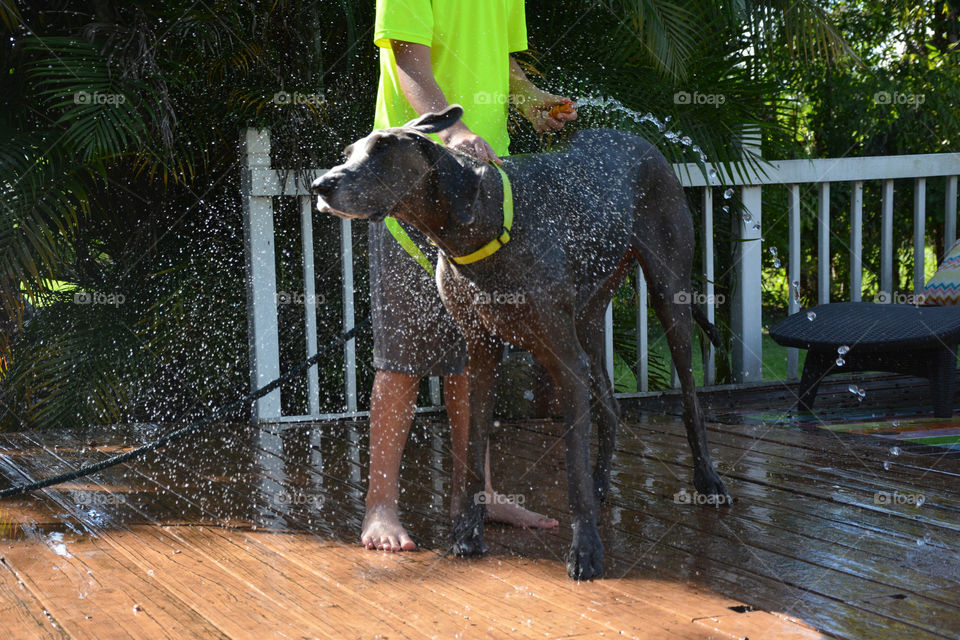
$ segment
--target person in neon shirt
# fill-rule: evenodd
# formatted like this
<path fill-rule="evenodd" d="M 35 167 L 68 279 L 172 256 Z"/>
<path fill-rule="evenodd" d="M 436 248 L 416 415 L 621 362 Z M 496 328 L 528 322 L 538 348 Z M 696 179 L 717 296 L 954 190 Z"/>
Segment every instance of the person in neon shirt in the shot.
<path fill-rule="evenodd" d="M 437 112 L 456 102 L 465 108 L 461 122 L 439 134 L 439 141 L 448 147 L 497 164 L 508 153 L 509 137 L 507 123 L 509 102 L 513 102 L 538 132 L 554 132 L 577 116 L 569 98 L 551 94 L 534 87 L 510 54 L 527 49 L 524 0 L 377 0 L 374 40 L 380 55 L 380 77 L 374 128 L 396 127 L 424 113 Z M 444 376 L 445 401 L 450 422 L 454 467 L 454 487 L 463 473 L 469 427 L 467 360 L 465 341 L 440 301 L 434 280 L 400 246 L 383 224 L 369 225 L 375 376 L 370 409 L 370 474 L 361 541 L 366 548 L 396 551 L 416 549 L 416 545 L 400 522 L 398 481 L 401 458 L 411 424 L 420 380 L 424 376 Z M 488 519 L 524 527 L 551 528 L 558 522 L 497 495 L 491 485 L 488 453 L 486 480 Z M 436 250 L 411 226 L 403 230 L 436 264 Z"/>

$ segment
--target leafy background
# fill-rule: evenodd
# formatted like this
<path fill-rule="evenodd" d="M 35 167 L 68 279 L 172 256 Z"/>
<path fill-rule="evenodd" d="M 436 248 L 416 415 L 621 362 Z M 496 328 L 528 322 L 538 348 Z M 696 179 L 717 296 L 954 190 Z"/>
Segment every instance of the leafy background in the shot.
<path fill-rule="evenodd" d="M 0 0 L 0 57 L 4 70 L 0 104 L 0 429 L 137 421 L 187 421 L 248 387 L 238 136 L 247 125 L 271 128 L 274 166 L 296 170 L 336 164 L 341 148 L 369 130 L 376 88 L 376 52 L 370 38 L 374 3 L 325 0 L 310 2 L 121 2 L 109 0 L 18 3 Z M 670 127 L 692 137 L 714 161 L 736 161 L 744 128 L 759 128 L 766 159 L 957 151 L 958 140 L 960 2 L 948 1 L 610 0 L 559 3 L 527 0 L 531 51 L 520 58 L 537 84 L 572 97 L 613 97 L 632 109 L 672 118 Z M 335 221 L 315 219 L 321 343 L 338 333 L 340 285 Z M 299 240 L 296 204 L 277 199 L 278 289 L 297 291 Z M 639 125 L 613 110 L 583 109 L 576 127 L 617 126 L 647 135 L 674 159 L 694 159 L 681 147 L 666 143 L 650 125 Z M 898 284 L 909 289 L 912 184 L 897 185 Z M 864 196 L 865 286 L 876 281 L 879 194 L 868 184 Z M 634 359 L 632 291 L 627 282 L 615 306 L 620 372 Z M 786 252 L 785 194 L 771 188 L 765 191 L 765 240 Z M 303 308 L 280 305 L 284 365 L 300 360 L 304 341 L 295 324 Z M 728 226 L 718 219 L 717 292 L 730 292 L 733 215 Z M 787 291 L 782 271 L 767 264 L 764 313 L 771 319 L 784 313 Z M 816 243 L 804 241 L 804 298 L 816 300 Z M 513 152 L 537 151 L 550 144 L 516 120 Z M 942 206 L 931 205 L 928 242 L 931 255 L 942 255 Z M 677 91 L 724 95 L 723 106 L 675 103 Z M 847 263 L 839 256 L 832 264 L 834 298 L 846 297 Z M 877 91 L 923 96 L 923 104 L 878 104 Z M 804 237 L 815 232 L 815 193 L 804 190 Z M 339 389 L 340 363 L 332 362 L 321 371 L 324 388 Z M 295 383 L 283 390 L 286 410 L 303 405 L 303 388 Z M 665 360 L 654 358 L 653 386 L 670 383 Z M 942 203 L 942 181 L 928 182 L 929 203 Z M 846 210 L 844 185 L 832 190 L 836 211 Z M 277 92 L 319 98 L 278 104 Z M 833 226 L 840 247 L 846 221 L 841 213 Z M 87 293 L 115 304 L 79 304 Z M 364 233 L 357 232 L 358 265 L 363 265 Z M 720 354 L 720 382 L 729 378 L 729 365 Z M 368 390 L 372 372 L 363 369 L 359 389 Z M 367 313 L 361 277 L 358 315 Z M 333 393 L 324 406 L 337 411 L 341 401 Z M 719 325 L 725 329 L 728 310 L 720 307 Z"/>

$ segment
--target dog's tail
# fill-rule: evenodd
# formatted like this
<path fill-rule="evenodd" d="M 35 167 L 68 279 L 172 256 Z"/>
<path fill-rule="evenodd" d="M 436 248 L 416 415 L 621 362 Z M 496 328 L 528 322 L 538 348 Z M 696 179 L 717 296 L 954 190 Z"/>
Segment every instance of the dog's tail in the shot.
<path fill-rule="evenodd" d="M 692 315 L 694 319 L 700 326 L 707 336 L 712 344 L 718 349 L 722 347 L 722 342 L 720 333 L 716 326 L 708 320 L 701 308 L 696 304 L 691 304 Z"/>

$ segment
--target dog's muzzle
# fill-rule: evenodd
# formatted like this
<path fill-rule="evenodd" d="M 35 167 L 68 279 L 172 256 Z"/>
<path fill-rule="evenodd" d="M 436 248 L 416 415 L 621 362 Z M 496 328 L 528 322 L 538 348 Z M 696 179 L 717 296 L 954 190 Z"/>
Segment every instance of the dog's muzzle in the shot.
<path fill-rule="evenodd" d="M 380 222 L 389 215 L 389 211 L 380 209 L 369 212 L 358 211 L 351 205 L 351 211 L 346 211 L 333 205 L 340 176 L 328 173 L 314 181 L 311 185 L 310 190 L 317 198 L 316 208 L 322 213 L 331 214 L 344 219 L 364 219 L 376 222 Z M 353 203 L 360 208 L 364 208 L 361 203 Z"/>

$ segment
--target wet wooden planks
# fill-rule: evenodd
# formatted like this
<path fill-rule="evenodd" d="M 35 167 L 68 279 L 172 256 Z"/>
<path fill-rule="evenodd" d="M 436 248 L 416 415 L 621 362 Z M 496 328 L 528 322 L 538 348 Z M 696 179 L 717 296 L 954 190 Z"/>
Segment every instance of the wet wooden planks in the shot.
<path fill-rule="evenodd" d="M 16 637 L 373 637 L 493 637 L 812 638 L 952 638 L 960 634 L 958 543 L 958 461 L 904 453 L 891 459 L 888 449 L 861 438 L 735 425 L 710 425 L 714 454 L 737 502 L 723 511 L 675 502 L 678 492 L 689 487 L 691 471 L 682 425 L 673 418 L 630 420 L 620 434 L 611 499 L 601 514 L 601 532 L 607 552 L 607 580 L 577 585 L 566 578 L 562 560 L 569 538 L 560 426 L 549 421 L 506 426 L 495 443 L 494 474 L 502 492 L 515 493 L 562 520 L 559 532 L 539 533 L 489 526 L 490 556 L 477 561 L 445 557 L 450 456 L 445 426 L 420 422 L 415 429 L 403 477 L 404 518 L 421 545 L 438 551 L 391 555 L 364 551 L 354 544 L 362 515 L 365 463 L 365 425 L 342 423 L 277 428 L 224 425 L 205 437 L 30 498 L 0 503 L 4 514 L 23 526 L 23 539 L 0 541 L 0 611 Z M 0 474 L 10 481 L 49 475 L 147 437 L 135 431 L 101 434 L 16 435 L 0 438 Z M 877 502 L 882 492 L 923 493 L 924 506 Z"/>

